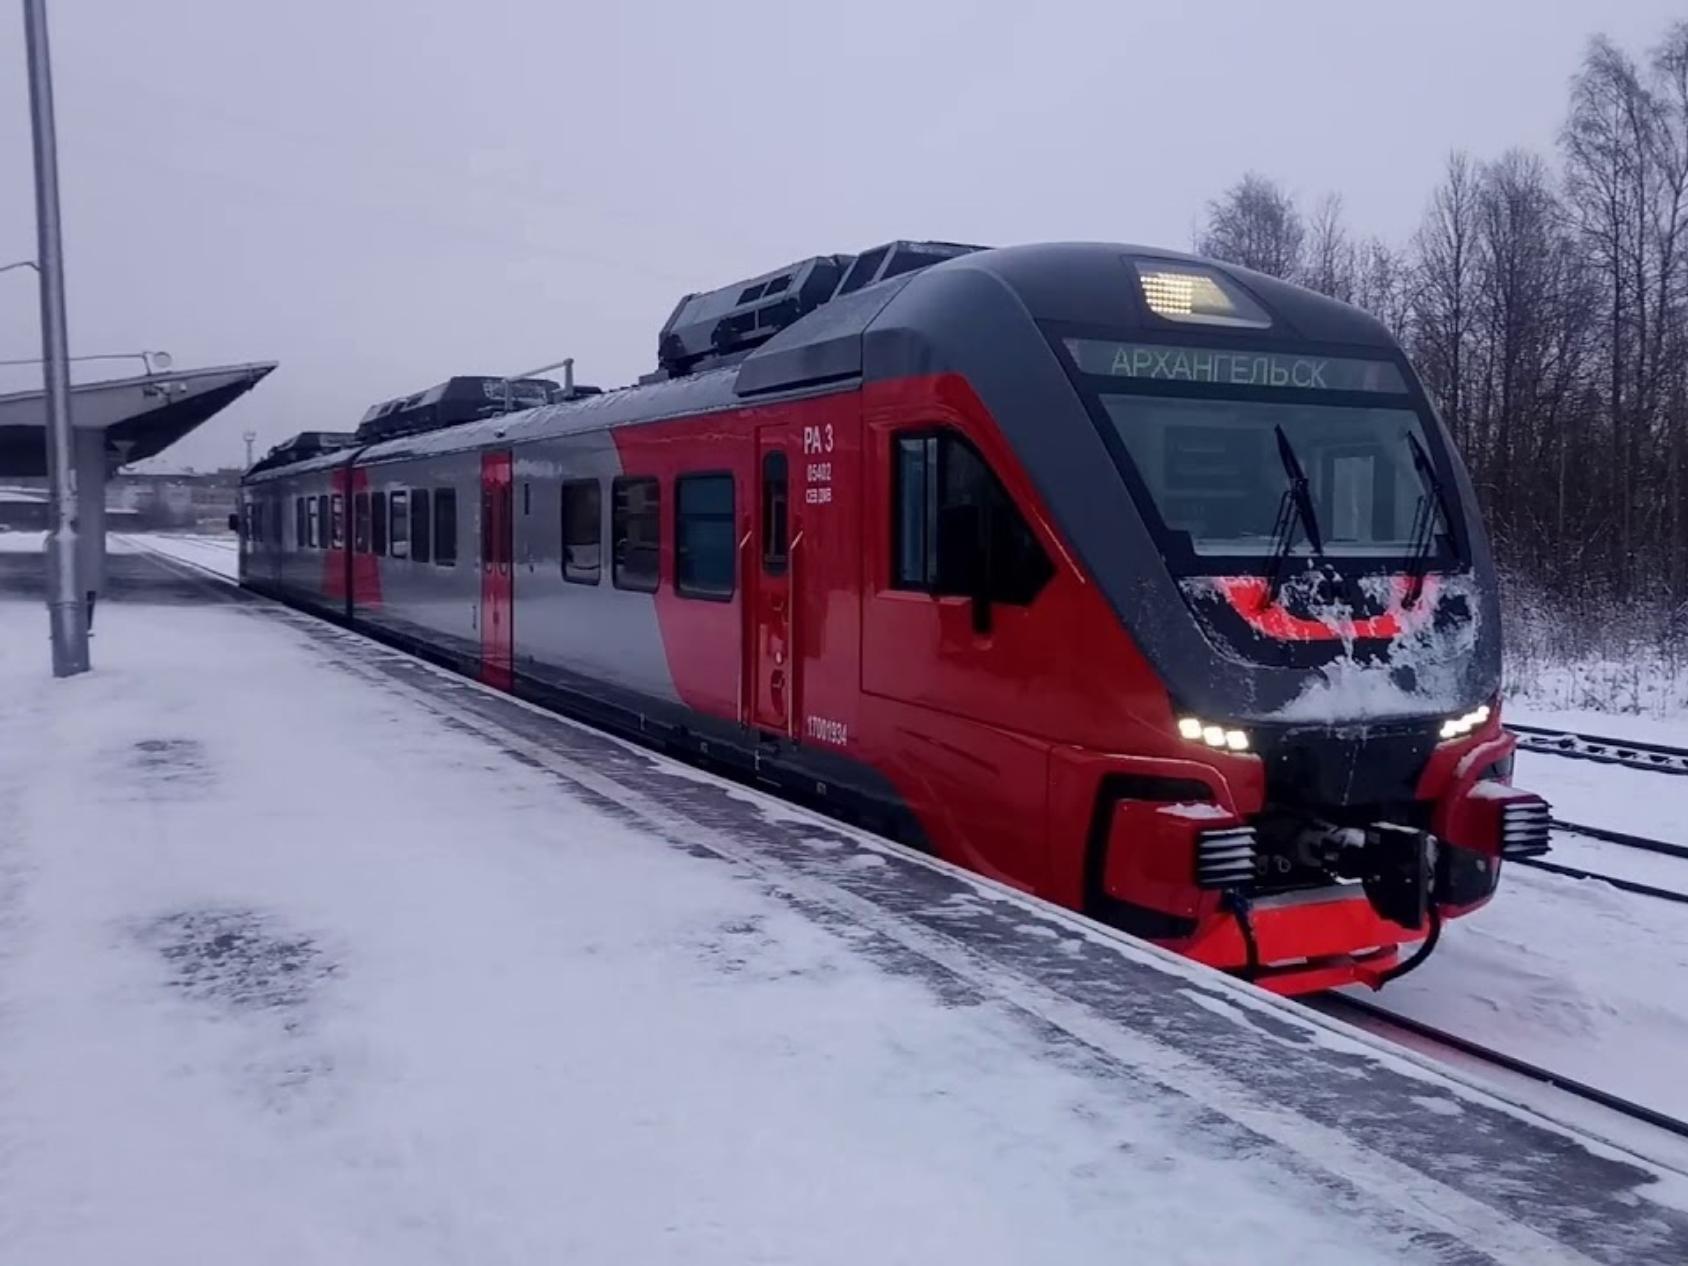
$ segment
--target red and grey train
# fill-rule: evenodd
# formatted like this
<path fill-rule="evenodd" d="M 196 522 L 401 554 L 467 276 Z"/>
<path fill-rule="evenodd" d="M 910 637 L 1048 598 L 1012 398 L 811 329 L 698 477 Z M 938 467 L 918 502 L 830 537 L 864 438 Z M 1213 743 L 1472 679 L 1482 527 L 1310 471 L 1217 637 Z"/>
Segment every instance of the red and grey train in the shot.
<path fill-rule="evenodd" d="M 1503 858 L 1546 849 L 1547 805 L 1510 785 L 1514 742 L 1499 724 L 1500 632 L 1494 568 L 1467 474 L 1402 350 L 1381 324 L 1353 308 L 1272 278 L 1171 252 L 1097 243 L 991 249 L 902 241 L 855 256 L 822 256 L 681 302 L 660 334 L 658 371 L 618 391 L 466 377 L 371 410 L 355 436 L 307 434 L 258 463 L 242 480 L 244 584 L 451 663 L 492 684 L 757 781 L 1283 993 L 1386 980 L 1422 959 L 1444 920 L 1492 896 Z"/>

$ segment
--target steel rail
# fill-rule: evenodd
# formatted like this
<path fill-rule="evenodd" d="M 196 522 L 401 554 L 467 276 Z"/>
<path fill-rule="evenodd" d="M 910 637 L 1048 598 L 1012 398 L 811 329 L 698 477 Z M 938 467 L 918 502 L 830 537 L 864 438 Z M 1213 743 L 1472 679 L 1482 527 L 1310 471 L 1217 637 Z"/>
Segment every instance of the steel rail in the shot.
<path fill-rule="evenodd" d="M 1612 830 L 1551 818 L 1550 825 L 1554 829 L 1629 848 L 1669 856 L 1688 859 L 1688 846 Z"/>
<path fill-rule="evenodd" d="M 1688 1122 L 1583 1082 L 1417 1020 L 1402 1016 L 1376 1004 L 1347 995 L 1325 994 L 1322 1001 L 1355 1011 L 1466 1055 L 1536 1081 L 1678 1136 L 1688 1138 Z"/>
<path fill-rule="evenodd" d="M 1510 723 L 1506 727 L 1518 737 L 1520 750 L 1646 770 L 1652 772 L 1688 775 L 1688 749 L 1652 742 L 1618 739 L 1560 729 Z"/>
<path fill-rule="evenodd" d="M 1621 890 L 1675 903 L 1688 904 L 1688 893 L 1658 887 L 1645 883 L 1536 858 L 1513 858 L 1510 863 L 1529 867 L 1566 877 L 1603 882 Z"/>

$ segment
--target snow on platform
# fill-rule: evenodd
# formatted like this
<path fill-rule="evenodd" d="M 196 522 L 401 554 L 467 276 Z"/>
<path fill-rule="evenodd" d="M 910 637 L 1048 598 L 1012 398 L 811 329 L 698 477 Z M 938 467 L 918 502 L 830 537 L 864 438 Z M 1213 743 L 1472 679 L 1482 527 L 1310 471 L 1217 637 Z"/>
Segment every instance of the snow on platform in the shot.
<path fill-rule="evenodd" d="M 129 574 L 123 600 L 101 605 L 93 674 L 57 683 L 46 674 L 45 619 L 32 602 L 0 605 L 0 1262 L 327 1263 L 1021 1263 L 1680 1262 L 1688 1258 L 1688 1179 L 1524 1113 L 1338 1025 L 915 855 L 653 757 L 367 642 L 136 554 L 112 561 Z"/>
<path fill-rule="evenodd" d="M 239 540 L 235 535 L 222 533 L 209 535 L 185 533 L 138 533 L 124 535 L 121 539 L 126 547 L 152 551 L 228 579 L 239 580 Z"/>

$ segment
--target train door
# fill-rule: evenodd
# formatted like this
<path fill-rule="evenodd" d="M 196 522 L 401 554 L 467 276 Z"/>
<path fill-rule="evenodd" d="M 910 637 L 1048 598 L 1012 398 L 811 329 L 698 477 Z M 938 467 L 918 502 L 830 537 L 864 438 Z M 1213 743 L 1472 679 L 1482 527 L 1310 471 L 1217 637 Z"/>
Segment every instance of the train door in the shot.
<path fill-rule="evenodd" d="M 750 725 L 796 737 L 798 661 L 794 653 L 794 556 L 789 495 L 789 475 L 792 459 L 789 426 L 769 426 L 758 429 L 755 512 L 745 572 L 750 599 L 746 605 Z"/>
<path fill-rule="evenodd" d="M 480 530 L 482 681 L 506 690 L 512 686 L 513 639 L 513 593 L 512 560 L 513 548 L 512 461 L 510 452 L 482 454 Z"/>

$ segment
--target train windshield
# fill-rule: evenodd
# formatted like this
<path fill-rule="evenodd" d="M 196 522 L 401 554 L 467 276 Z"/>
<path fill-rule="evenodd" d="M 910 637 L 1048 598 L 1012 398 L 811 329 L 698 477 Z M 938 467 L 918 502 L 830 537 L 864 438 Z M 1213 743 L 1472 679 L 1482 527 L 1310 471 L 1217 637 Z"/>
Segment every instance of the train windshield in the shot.
<path fill-rule="evenodd" d="M 1434 451 L 1398 367 L 1388 362 L 1067 339 L 1067 348 L 1122 449 L 1129 479 L 1174 568 L 1191 572 L 1256 571 L 1278 550 L 1286 512 L 1297 519 L 1288 549 L 1300 556 L 1315 549 L 1299 514 L 1284 509 L 1294 481 L 1303 476 L 1325 558 L 1379 568 L 1408 560 L 1425 546 L 1431 566 L 1454 563 L 1454 525 L 1442 521 L 1432 465 L 1418 457 Z M 1419 542 L 1424 515 L 1436 519 L 1431 540 Z"/>

